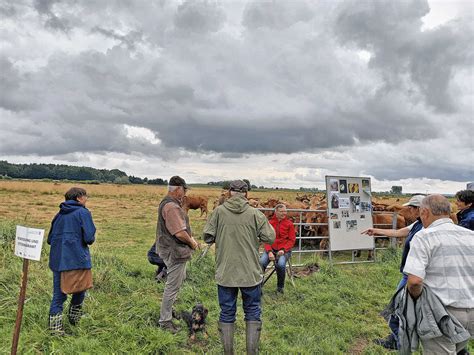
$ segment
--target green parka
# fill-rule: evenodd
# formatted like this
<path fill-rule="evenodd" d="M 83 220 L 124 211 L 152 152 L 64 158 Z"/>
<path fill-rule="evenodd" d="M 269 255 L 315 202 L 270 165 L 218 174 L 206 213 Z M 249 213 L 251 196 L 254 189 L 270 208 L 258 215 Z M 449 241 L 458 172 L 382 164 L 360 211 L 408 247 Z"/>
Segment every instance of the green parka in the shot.
<path fill-rule="evenodd" d="M 216 246 L 216 281 L 218 285 L 229 287 L 252 287 L 262 282 L 263 275 L 259 260 L 259 255 L 258 251 L 260 243 L 272 244 L 275 239 L 275 232 L 263 213 L 249 205 L 247 199 L 239 195 L 234 195 L 223 204 L 215 209 L 208 220 L 204 228 L 204 237 L 207 244 L 215 240 Z"/>

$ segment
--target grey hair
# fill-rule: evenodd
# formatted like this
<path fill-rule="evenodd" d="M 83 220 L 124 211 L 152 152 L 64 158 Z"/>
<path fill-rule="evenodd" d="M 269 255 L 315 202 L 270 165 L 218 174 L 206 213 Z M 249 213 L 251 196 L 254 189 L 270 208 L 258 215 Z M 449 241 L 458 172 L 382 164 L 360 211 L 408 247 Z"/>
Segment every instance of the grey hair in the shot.
<path fill-rule="evenodd" d="M 168 187 L 168 191 L 171 192 L 172 192 L 178 189 L 180 186 L 176 186 L 170 185 Z"/>
<path fill-rule="evenodd" d="M 438 194 L 428 195 L 423 199 L 421 204 L 421 208 L 425 208 L 431 211 L 434 216 L 450 215 L 451 207 L 450 203 L 447 198 L 443 196 Z"/>
<path fill-rule="evenodd" d="M 236 195 L 240 196 L 245 197 L 245 193 L 240 192 L 236 191 L 232 191 L 231 189 L 230 194 L 232 196 Z"/>
<path fill-rule="evenodd" d="M 283 209 L 281 208 L 286 208 L 286 205 L 282 203 L 280 203 L 276 205 L 274 209 L 275 211 L 278 210 Z"/>

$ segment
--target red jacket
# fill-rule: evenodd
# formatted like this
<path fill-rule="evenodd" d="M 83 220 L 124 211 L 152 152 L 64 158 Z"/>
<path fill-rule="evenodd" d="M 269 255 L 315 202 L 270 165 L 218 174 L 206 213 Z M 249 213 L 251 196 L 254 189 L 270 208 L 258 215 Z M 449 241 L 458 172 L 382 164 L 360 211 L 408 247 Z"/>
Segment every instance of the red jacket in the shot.
<path fill-rule="evenodd" d="M 271 246 L 268 244 L 264 245 L 266 251 L 268 252 L 272 250 L 280 250 L 284 249 L 286 253 L 291 250 L 294 245 L 296 240 L 295 229 L 292 221 L 287 218 L 280 221 L 279 222 L 275 214 L 269 222 L 275 230 L 276 236 L 275 242 Z"/>

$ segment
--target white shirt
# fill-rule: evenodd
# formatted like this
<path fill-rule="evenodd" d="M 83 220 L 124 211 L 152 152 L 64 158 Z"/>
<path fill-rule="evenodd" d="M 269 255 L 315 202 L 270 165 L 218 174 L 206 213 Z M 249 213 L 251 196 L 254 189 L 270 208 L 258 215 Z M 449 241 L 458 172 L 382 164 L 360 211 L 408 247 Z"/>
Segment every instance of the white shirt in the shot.
<path fill-rule="evenodd" d="M 411 242 L 411 246 L 404 269 L 404 273 L 412 274 L 423 279 L 424 284 L 428 285 L 441 300 L 445 306 L 450 306 L 458 308 L 474 308 L 474 231 L 456 225 L 448 218 L 443 218 L 435 221 L 428 227 L 417 232 Z"/>

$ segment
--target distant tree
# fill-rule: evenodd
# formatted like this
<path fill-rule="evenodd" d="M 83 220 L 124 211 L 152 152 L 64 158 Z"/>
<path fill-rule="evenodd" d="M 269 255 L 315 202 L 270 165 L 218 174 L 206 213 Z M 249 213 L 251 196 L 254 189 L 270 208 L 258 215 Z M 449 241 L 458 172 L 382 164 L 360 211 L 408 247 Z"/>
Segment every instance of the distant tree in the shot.
<path fill-rule="evenodd" d="M 96 169 L 89 167 L 81 167 L 65 165 L 47 164 L 11 164 L 6 161 L 0 161 L 0 174 L 9 176 L 13 178 L 40 179 L 69 180 L 73 180 L 109 182 L 114 182 L 117 177 L 126 177 L 128 178 L 126 173 L 117 169 L 110 170 L 102 169 Z"/>
<path fill-rule="evenodd" d="M 251 189 L 251 185 L 249 180 L 247 179 L 242 179 L 247 185 L 248 187 L 249 192 Z"/>
<path fill-rule="evenodd" d="M 143 181 L 140 177 L 130 176 L 129 175 L 129 179 L 130 183 L 135 184 L 142 184 L 144 183 L 144 179 Z"/>
<path fill-rule="evenodd" d="M 393 194 L 402 194 L 402 186 L 393 186 L 392 185 L 390 193 L 391 192 Z"/>
<path fill-rule="evenodd" d="M 160 179 L 162 178 L 158 178 L 156 179 L 148 179 L 148 181 L 147 183 L 151 185 L 167 185 L 168 183 L 168 181 L 166 180 Z"/>
<path fill-rule="evenodd" d="M 222 187 L 224 190 L 228 190 L 230 187 L 230 181 L 224 181 L 222 185 Z"/>
<path fill-rule="evenodd" d="M 130 181 L 128 177 L 127 176 L 123 176 L 121 177 L 117 177 L 114 182 L 116 184 L 122 184 L 120 185 L 130 184 Z"/>

